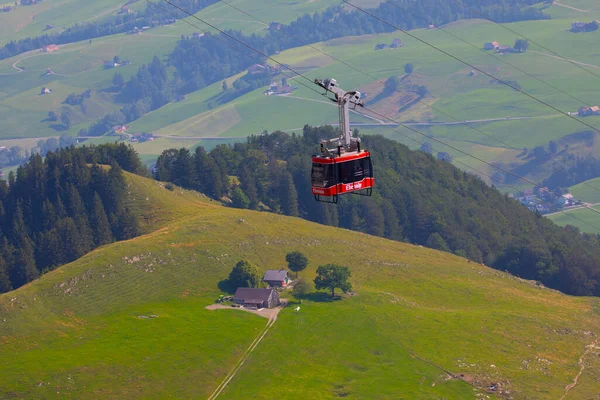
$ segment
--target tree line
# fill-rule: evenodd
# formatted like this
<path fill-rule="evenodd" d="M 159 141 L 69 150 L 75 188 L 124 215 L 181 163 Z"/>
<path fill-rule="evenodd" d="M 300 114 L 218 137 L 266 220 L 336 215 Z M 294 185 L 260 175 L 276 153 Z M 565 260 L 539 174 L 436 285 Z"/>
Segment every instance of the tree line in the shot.
<path fill-rule="evenodd" d="M 377 187 L 372 197 L 344 195 L 337 206 L 316 202 L 311 193 L 311 154 L 315 153 L 320 139 L 337 136 L 338 132 L 332 127 L 313 128 L 307 126 L 301 135 L 278 132 L 250 137 L 247 142 L 231 146 L 221 145 L 209 152 L 200 147 L 192 154 L 187 149 L 167 150 L 157 159 L 155 178 L 199 191 L 237 207 L 275 212 L 304 218 L 316 222 L 421 245 L 457 254 L 527 279 L 539 280 L 545 285 L 570 294 L 583 295 L 600 295 L 600 239 L 595 235 L 583 234 L 573 227 L 560 227 L 538 214 L 532 212 L 476 177 L 420 151 L 412 151 L 403 145 L 379 136 L 367 136 L 363 138 L 364 147 L 371 150 Z"/>
<path fill-rule="evenodd" d="M 94 248 L 114 241 L 135 237 L 140 233 L 136 216 L 128 208 L 125 202 L 126 184 L 120 164 L 133 172 L 144 173 L 136 153 L 128 146 L 108 144 L 96 147 L 67 148 L 49 152 L 44 159 L 38 154 L 32 155 L 30 159 L 14 173 L 10 173 L 7 181 L 0 179 L 0 293 L 15 289 L 59 266 L 77 259 Z M 98 164 L 110 164 L 111 168 L 103 168 Z"/>

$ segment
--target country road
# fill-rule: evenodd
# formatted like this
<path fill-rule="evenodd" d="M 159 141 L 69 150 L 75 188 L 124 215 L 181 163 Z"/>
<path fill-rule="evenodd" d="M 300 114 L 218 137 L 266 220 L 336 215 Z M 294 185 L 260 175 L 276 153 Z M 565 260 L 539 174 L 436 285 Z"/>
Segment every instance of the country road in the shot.
<path fill-rule="evenodd" d="M 564 209 L 560 211 L 547 214 L 544 214 L 545 217 L 551 216 L 553 215 L 565 213 L 576 210 L 583 209 L 594 208 L 592 207 L 600 206 L 600 203 L 596 203 L 592 204 L 588 203 L 584 203 L 583 205 L 569 207 Z"/>
<path fill-rule="evenodd" d="M 589 10 L 584 10 L 571 6 L 562 4 L 555 0 L 553 3 L 554 5 L 570 9 L 580 12 L 587 13 L 592 11 L 591 9 Z"/>
<path fill-rule="evenodd" d="M 547 53 L 531 50 L 527 51 L 529 52 L 539 54 L 544 56 L 549 57 L 556 59 L 568 61 L 576 64 L 600 69 L 600 66 L 592 64 L 590 64 L 566 58 L 557 56 Z"/>

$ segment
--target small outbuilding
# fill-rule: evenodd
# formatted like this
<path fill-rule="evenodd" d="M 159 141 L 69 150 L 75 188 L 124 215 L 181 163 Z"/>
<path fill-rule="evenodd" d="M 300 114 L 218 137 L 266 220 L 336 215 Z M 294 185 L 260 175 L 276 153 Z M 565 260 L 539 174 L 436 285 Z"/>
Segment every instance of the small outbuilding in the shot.
<path fill-rule="evenodd" d="M 278 292 L 272 288 L 268 289 L 260 288 L 237 288 L 234 298 L 234 302 L 245 307 L 254 308 L 272 308 L 280 305 L 280 300 Z"/>
<path fill-rule="evenodd" d="M 262 280 L 270 286 L 273 287 L 286 287 L 289 283 L 291 281 L 288 276 L 287 271 L 283 269 L 278 270 L 267 270 Z"/>

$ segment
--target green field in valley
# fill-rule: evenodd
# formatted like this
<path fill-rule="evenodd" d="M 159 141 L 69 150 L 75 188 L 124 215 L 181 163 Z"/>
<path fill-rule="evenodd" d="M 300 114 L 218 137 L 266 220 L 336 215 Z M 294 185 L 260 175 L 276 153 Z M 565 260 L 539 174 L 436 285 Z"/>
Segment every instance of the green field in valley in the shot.
<path fill-rule="evenodd" d="M 266 325 L 267 319 L 240 311 L 204 309 L 220 294 L 217 285 L 241 257 L 253 262 L 262 270 L 284 266 L 286 252 L 300 250 L 310 258 L 310 266 L 300 276 L 312 280 L 317 265 L 331 262 L 350 266 L 355 295 L 331 302 L 325 293 L 308 296 L 296 313 L 291 306 L 285 309 L 221 394 L 220 399 L 271 398 L 274 390 L 281 399 L 314 398 L 352 398 L 469 399 L 482 398 L 491 383 L 500 383 L 513 399 L 557 399 L 581 371 L 576 386 L 567 393 L 569 398 L 592 398 L 597 392 L 600 364 L 597 348 L 589 347 L 600 333 L 600 303 L 594 298 L 570 297 L 449 254 L 277 215 L 222 207 L 196 193 L 166 189 L 162 183 L 128 175 L 129 206 L 140 216 L 146 236 L 102 247 L 13 292 L 0 295 L 0 397 L 55 399 L 87 397 L 117 398 L 208 398 Z"/>

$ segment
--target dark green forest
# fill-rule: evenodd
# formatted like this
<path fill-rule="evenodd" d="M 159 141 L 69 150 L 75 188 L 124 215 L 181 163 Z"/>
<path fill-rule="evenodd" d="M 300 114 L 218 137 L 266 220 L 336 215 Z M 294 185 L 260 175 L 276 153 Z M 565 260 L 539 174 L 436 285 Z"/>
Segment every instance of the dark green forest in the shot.
<path fill-rule="evenodd" d="M 124 144 L 109 144 L 96 147 L 71 147 L 48 153 L 44 159 L 38 154 L 31 156 L 30 160 L 18 169 L 16 175 L 11 171 L 7 181 L 0 180 L 0 293 L 15 289 L 59 266 L 77 259 L 96 247 L 115 241 L 134 237 L 140 234 L 136 217 L 125 205 L 126 185 L 121 168 L 140 174 L 146 174 L 135 152 Z M 109 169 L 98 164 L 111 165 Z"/>
<path fill-rule="evenodd" d="M 157 159 L 155 178 L 200 191 L 217 199 L 227 196 L 227 202 L 236 207 L 270 211 L 304 218 L 316 222 L 421 245 L 457 254 L 524 278 L 541 281 L 545 285 L 574 295 L 600 295 L 600 239 L 595 235 L 583 234 L 573 227 L 559 227 L 549 220 L 529 210 L 475 176 L 460 170 L 449 163 L 436 160 L 430 155 L 420 151 L 412 151 L 404 145 L 380 136 L 363 137 L 363 146 L 372 152 L 376 186 L 373 197 L 345 195 L 337 206 L 315 202 L 310 187 L 311 154 L 316 153 L 319 139 L 338 135 L 332 127 L 311 128 L 307 126 L 301 135 L 278 132 L 250 137 L 247 143 L 231 146 L 221 145 L 207 153 L 201 146 L 192 153 L 185 149 L 166 151 Z M 231 185 L 229 176 L 237 176 L 240 185 Z"/>

